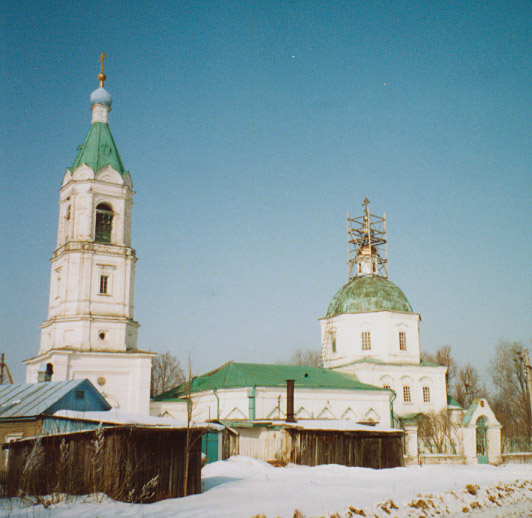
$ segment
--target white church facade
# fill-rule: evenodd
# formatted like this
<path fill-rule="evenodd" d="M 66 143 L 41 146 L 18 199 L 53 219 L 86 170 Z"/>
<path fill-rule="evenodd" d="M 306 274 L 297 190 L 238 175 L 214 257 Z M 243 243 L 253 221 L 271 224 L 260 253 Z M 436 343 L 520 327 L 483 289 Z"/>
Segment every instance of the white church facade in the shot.
<path fill-rule="evenodd" d="M 67 169 L 59 193 L 59 219 L 56 249 L 51 259 L 51 274 L 48 318 L 41 326 L 41 342 L 39 355 L 26 361 L 26 383 L 36 382 L 40 379 L 57 381 L 88 378 L 97 387 L 112 406 L 133 412 L 148 414 L 152 353 L 138 350 L 137 345 L 138 322 L 134 320 L 134 288 L 136 255 L 131 242 L 131 219 L 134 193 L 130 174 L 125 168 L 110 130 L 108 121 L 112 102 L 111 96 L 104 88 L 103 58 L 100 85 L 90 96 L 92 115 L 91 126 L 77 154 L 73 166 Z"/>
<path fill-rule="evenodd" d="M 324 367 L 355 375 L 362 382 L 391 389 L 395 392 L 394 413 L 399 416 L 417 413 L 437 412 L 447 407 L 446 367 L 420 361 L 420 315 L 414 312 L 407 298 L 401 289 L 388 279 L 387 271 L 385 219 L 371 214 L 369 210 L 369 200 L 364 201 L 364 213 L 362 217 L 350 219 L 348 214 L 349 280 L 334 296 L 329 306 L 325 317 L 320 320 L 322 343 L 321 357 Z"/>
<path fill-rule="evenodd" d="M 381 254 L 386 244 L 385 219 L 369 214 L 369 202 L 365 199 L 363 217 L 348 219 L 349 265 L 349 280 L 334 296 L 324 317 L 320 319 L 322 343 L 321 367 L 230 363 L 156 397 L 151 404 L 152 415 L 186 418 L 189 411 L 194 421 L 212 420 L 223 423 L 240 433 L 241 453 L 268 460 L 268 455 L 280 455 L 275 432 L 281 421 L 297 421 L 300 425 L 323 430 L 362 431 L 371 428 L 384 434 L 397 427 L 404 430 L 405 463 L 417 463 L 424 452 L 423 440 L 418 435 L 418 426 L 423 416 L 447 412 L 453 422 L 451 455 L 428 455 L 424 462 L 501 463 L 500 426 L 485 400 L 478 401 L 467 412 L 447 396 L 446 367 L 421 361 L 419 329 L 421 318 L 412 308 L 403 291 L 387 278 L 387 258 Z M 482 441 L 478 442 L 478 429 L 488 423 L 489 428 Z M 288 379 L 293 385 L 292 395 L 288 389 Z"/>
<path fill-rule="evenodd" d="M 321 368 L 306 368 L 306 376 L 299 375 L 294 366 L 232 363 L 194 379 L 190 388 L 183 385 L 157 398 L 151 405 L 153 415 L 186 416 L 185 393 L 187 389 L 192 400 L 196 419 L 251 420 L 286 418 L 286 379 L 294 379 L 295 417 L 301 419 L 327 419 L 350 420 L 360 424 L 368 424 L 378 429 L 398 427 L 400 417 L 421 413 L 437 412 L 447 407 L 446 367 L 420 361 L 419 333 L 420 315 L 414 312 L 403 291 L 387 279 L 384 259 L 379 253 L 386 241 L 385 234 L 374 227 L 383 220 L 370 214 L 367 202 L 364 216 L 350 221 L 360 223 L 360 227 L 352 228 L 348 236 L 353 247 L 350 263 L 351 278 L 333 297 L 325 317 L 320 320 L 322 341 Z M 347 390 L 342 390 L 333 377 L 341 374 Z M 252 409 L 247 404 L 251 396 L 255 399 Z"/>
<path fill-rule="evenodd" d="M 193 421 L 216 421 L 243 428 L 267 427 L 282 420 L 312 422 L 314 426 L 332 426 L 339 430 L 367 428 L 384 433 L 403 427 L 406 432 L 406 454 L 414 460 L 419 451 L 415 418 L 448 409 L 464 430 L 459 440 L 464 458 L 472 459 L 472 437 L 480 422 L 489 424 L 494 463 L 500 458 L 500 427 L 485 400 L 468 413 L 447 401 L 446 367 L 421 361 L 419 328 L 422 317 L 413 310 L 404 292 L 388 279 L 385 219 L 369 213 L 369 200 L 364 200 L 363 216 L 348 220 L 349 267 L 348 282 L 337 291 L 321 321 L 321 367 L 253 364 L 230 362 L 150 400 L 151 364 L 155 353 L 139 350 L 137 344 L 138 323 L 134 318 L 134 293 L 136 254 L 131 241 L 131 221 L 134 191 L 130 174 L 125 168 L 109 127 L 112 98 L 104 88 L 103 53 L 100 86 L 90 96 L 92 115 L 91 126 L 72 166 L 66 170 L 59 193 L 59 217 L 56 249 L 52 255 L 48 318 L 41 326 L 41 342 L 38 356 L 26 360 L 26 382 L 89 379 L 113 407 L 140 414 L 186 419 L 191 410 Z"/>

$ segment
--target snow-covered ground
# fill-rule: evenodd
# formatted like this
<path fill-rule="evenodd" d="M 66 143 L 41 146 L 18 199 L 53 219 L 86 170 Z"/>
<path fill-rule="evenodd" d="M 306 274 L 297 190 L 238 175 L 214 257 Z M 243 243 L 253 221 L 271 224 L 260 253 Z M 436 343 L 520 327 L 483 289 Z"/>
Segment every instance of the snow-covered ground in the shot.
<path fill-rule="evenodd" d="M 100 503 L 95 502 L 95 496 L 67 500 L 46 509 L 41 505 L 29 507 L 12 500 L 0 500 L 0 516 L 65 518 L 114 517 L 172 517 L 187 518 L 316 517 L 355 518 L 359 516 L 383 518 L 479 516 L 492 518 L 532 516 L 532 465 L 478 466 L 427 466 L 377 470 L 330 465 L 310 467 L 292 465 L 284 468 L 275 468 L 266 463 L 246 457 L 234 457 L 228 460 L 207 465 L 203 470 L 203 494 L 146 505 L 123 504 L 99 495 Z"/>

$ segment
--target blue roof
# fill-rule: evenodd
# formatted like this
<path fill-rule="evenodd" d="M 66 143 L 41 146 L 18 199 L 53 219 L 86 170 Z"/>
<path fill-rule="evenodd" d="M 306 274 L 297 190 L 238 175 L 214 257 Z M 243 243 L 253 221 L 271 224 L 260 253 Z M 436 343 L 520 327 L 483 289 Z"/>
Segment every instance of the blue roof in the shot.
<path fill-rule="evenodd" d="M 51 414 L 60 409 L 84 410 L 97 409 L 107 410 L 112 408 L 90 381 L 86 380 L 74 380 L 25 384 L 0 385 L 0 419 L 13 418 L 33 417 L 45 414 Z M 83 390 L 91 394 L 88 398 L 84 398 L 77 403 L 71 396 L 77 390 Z M 75 408 L 82 404 L 83 408 Z"/>
<path fill-rule="evenodd" d="M 112 103 L 112 98 L 110 94 L 102 87 L 100 87 L 92 92 L 90 96 L 90 101 L 91 105 L 98 104 L 107 105 L 105 106 L 111 107 Z"/>

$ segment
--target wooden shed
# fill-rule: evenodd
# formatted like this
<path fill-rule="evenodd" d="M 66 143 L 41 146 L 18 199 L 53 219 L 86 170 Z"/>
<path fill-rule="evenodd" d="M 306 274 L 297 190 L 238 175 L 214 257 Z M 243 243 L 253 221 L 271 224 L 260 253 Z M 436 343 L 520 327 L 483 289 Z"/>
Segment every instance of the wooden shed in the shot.
<path fill-rule="evenodd" d="M 323 464 L 336 464 L 350 466 L 375 468 L 377 469 L 403 466 L 403 439 L 404 431 L 399 429 L 385 429 L 357 423 L 347 420 L 308 419 L 290 423 L 283 421 L 260 421 L 222 422 L 226 427 L 230 425 L 238 435 L 232 441 L 232 447 L 229 454 L 237 454 L 249 456 L 262 460 L 313 466 Z"/>
<path fill-rule="evenodd" d="M 403 465 L 402 431 L 398 430 L 394 432 L 370 431 L 366 430 L 362 431 L 311 429 L 294 428 L 285 428 L 286 440 L 286 461 L 291 463 L 312 466 L 324 464 L 336 464 L 354 467 L 364 467 L 377 469 L 399 467 Z"/>
<path fill-rule="evenodd" d="M 130 502 L 150 502 L 193 494 L 201 493 L 201 439 L 204 429 L 165 428 L 130 426 L 119 426 L 65 434 L 61 434 L 21 440 L 5 445 L 9 450 L 7 494 L 14 497 L 21 490 L 26 493 L 43 495 L 59 491 L 70 494 L 105 493 L 113 499 Z"/>

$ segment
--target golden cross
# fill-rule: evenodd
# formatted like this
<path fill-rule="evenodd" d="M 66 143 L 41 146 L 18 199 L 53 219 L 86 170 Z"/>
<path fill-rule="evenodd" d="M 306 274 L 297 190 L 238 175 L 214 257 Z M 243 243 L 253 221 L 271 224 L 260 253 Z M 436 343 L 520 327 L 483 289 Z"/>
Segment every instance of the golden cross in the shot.
<path fill-rule="evenodd" d="M 101 73 L 104 73 L 104 59 L 107 57 L 105 53 L 103 51 L 100 57 L 99 62 L 101 65 Z"/>
<path fill-rule="evenodd" d="M 365 208 L 363 219 L 363 220 L 365 224 L 366 231 L 368 231 L 369 233 L 370 227 L 370 221 L 369 215 L 370 217 L 368 206 L 370 202 L 368 198 L 366 196 L 362 204 Z"/>

